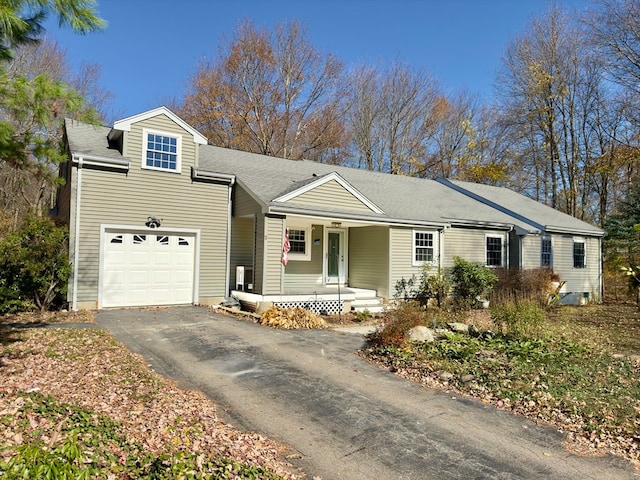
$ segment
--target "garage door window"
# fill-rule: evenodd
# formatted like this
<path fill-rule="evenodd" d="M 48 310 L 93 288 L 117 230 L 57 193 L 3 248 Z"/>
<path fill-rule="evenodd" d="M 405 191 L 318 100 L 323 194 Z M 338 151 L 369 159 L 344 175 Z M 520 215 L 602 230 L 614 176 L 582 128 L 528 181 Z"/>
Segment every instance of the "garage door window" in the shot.
<path fill-rule="evenodd" d="M 137 235 L 137 234 L 133 236 L 133 244 L 141 244 L 145 242 L 146 242 L 146 235 Z"/>
<path fill-rule="evenodd" d="M 167 236 L 157 236 L 156 239 L 157 242 L 162 245 L 169 245 L 169 237 Z"/>

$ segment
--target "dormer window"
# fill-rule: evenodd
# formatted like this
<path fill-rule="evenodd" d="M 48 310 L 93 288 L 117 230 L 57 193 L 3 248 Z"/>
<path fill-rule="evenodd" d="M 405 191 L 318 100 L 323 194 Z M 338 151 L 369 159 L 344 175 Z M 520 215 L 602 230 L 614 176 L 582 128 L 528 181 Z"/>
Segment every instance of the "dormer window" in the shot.
<path fill-rule="evenodd" d="M 143 168 L 173 172 L 180 172 L 181 137 L 179 136 L 163 132 L 144 130 L 143 137 L 145 141 L 143 151 Z"/>

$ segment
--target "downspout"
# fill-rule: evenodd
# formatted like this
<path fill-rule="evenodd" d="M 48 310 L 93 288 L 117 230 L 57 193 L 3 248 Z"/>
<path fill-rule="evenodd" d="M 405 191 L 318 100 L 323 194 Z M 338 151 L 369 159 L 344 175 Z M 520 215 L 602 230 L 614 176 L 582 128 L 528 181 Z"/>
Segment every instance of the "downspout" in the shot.
<path fill-rule="evenodd" d="M 599 275 L 599 296 L 598 303 L 601 304 L 603 303 L 604 290 L 603 273 L 603 262 L 602 247 L 602 243 L 603 237 L 598 238 L 599 252 L 600 252 L 598 265 Z"/>
<path fill-rule="evenodd" d="M 74 234 L 73 273 L 72 311 L 77 311 L 78 268 L 79 256 L 80 217 L 80 206 L 81 194 L 83 157 L 78 157 L 77 160 L 76 193 L 74 223 Z"/>
<path fill-rule="evenodd" d="M 232 214 L 232 188 L 235 182 L 235 178 L 232 178 L 228 187 L 228 203 L 227 226 L 227 235 L 226 262 L 225 285 L 225 297 L 230 294 L 230 269 L 231 247 L 231 236 Z"/>
<path fill-rule="evenodd" d="M 447 228 L 447 226 L 444 226 L 442 230 L 439 231 L 439 242 L 438 249 L 439 251 L 438 268 L 440 272 L 443 272 L 444 268 L 444 241 L 445 231 Z"/>

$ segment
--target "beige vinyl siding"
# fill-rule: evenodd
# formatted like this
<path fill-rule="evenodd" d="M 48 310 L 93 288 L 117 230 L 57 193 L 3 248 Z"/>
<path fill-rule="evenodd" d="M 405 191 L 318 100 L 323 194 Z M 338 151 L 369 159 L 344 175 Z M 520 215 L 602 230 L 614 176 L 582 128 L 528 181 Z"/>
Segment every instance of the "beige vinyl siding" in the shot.
<path fill-rule="evenodd" d="M 371 213 L 371 209 L 335 180 L 331 180 L 286 202 L 288 204 L 293 204 L 305 206 L 310 206 L 316 209 L 344 210 Z"/>
<path fill-rule="evenodd" d="M 297 290 L 312 289 L 323 285 L 323 263 L 324 233 L 322 225 L 313 225 L 309 232 L 311 239 L 311 259 L 308 261 L 300 261 L 294 260 L 290 257 L 284 273 L 284 292 L 292 292 Z M 318 245 L 314 245 L 314 238 L 319 240 Z"/>
<path fill-rule="evenodd" d="M 181 136 L 181 166 L 180 170 L 182 175 L 190 176 L 192 166 L 196 166 L 197 150 L 197 145 L 194 143 L 192 135 L 171 120 L 166 115 L 162 114 L 152 118 L 138 122 L 132 125 L 131 132 L 124 132 L 124 139 L 123 156 L 131 159 L 131 171 L 141 169 L 144 161 L 143 157 L 146 150 L 146 138 L 143 138 L 143 129 L 164 132 Z"/>
<path fill-rule="evenodd" d="M 380 226 L 352 228 L 349 231 L 349 287 L 375 289 L 378 295 L 386 298 L 390 298 L 389 285 L 389 228 Z"/>
<path fill-rule="evenodd" d="M 283 286 L 283 268 L 281 260 L 282 249 L 284 240 L 285 219 L 281 217 L 264 217 L 265 225 L 264 246 L 264 267 L 262 295 L 275 294 L 280 294 Z"/>
<path fill-rule="evenodd" d="M 228 190 L 227 186 L 213 184 L 195 183 L 181 186 L 175 175 L 152 171 L 145 171 L 153 186 L 140 176 L 86 169 L 82 171 L 82 205 L 80 217 L 79 279 L 78 302 L 97 301 L 100 224 L 116 224 L 143 228 L 148 215 L 152 215 L 162 219 L 162 228 L 179 228 L 200 229 L 199 297 L 225 297 Z"/>
<path fill-rule="evenodd" d="M 414 274 L 416 278 L 419 278 L 422 272 L 422 266 L 412 266 L 413 261 L 412 257 L 413 253 L 413 228 L 391 228 L 389 232 L 390 236 L 390 265 L 389 290 L 392 297 L 395 293 L 395 287 L 397 282 L 403 279 L 407 280 L 411 279 Z"/>
<path fill-rule="evenodd" d="M 486 235 L 499 235 L 503 237 L 504 246 L 508 241 L 508 236 L 507 232 L 496 230 L 473 229 L 468 228 L 453 227 L 445 230 L 443 242 L 444 242 L 443 268 L 449 268 L 453 267 L 454 257 L 460 257 L 467 261 L 484 265 L 486 262 Z M 503 263 L 504 261 L 504 255 L 508 255 L 507 251 L 503 249 Z"/>
<path fill-rule="evenodd" d="M 200 230 L 199 296 L 205 303 L 207 298 L 221 298 L 225 296 L 227 230 L 228 202 L 228 186 L 210 183 L 191 182 L 190 167 L 194 164 L 195 146 L 190 135 L 163 115 L 134 125 L 131 132 L 125 132 L 127 155 L 132 159 L 130 170 L 126 172 L 86 168 L 82 169 L 79 245 L 78 284 L 77 301 L 85 305 L 97 301 L 100 249 L 100 224 L 114 224 L 143 228 L 148 215 L 162 219 L 162 229 L 183 228 Z M 143 169 L 141 135 L 143 127 L 182 135 L 181 174 Z"/>
<path fill-rule="evenodd" d="M 263 216 L 258 216 L 255 220 L 255 234 L 254 257 L 254 293 L 263 294 L 265 263 L 264 253 L 267 242 L 265 238 L 265 224 L 266 218 Z"/>
<path fill-rule="evenodd" d="M 261 207 L 240 185 L 236 184 L 234 185 L 233 200 L 233 215 L 236 217 L 248 216 L 249 215 L 253 216 L 261 213 Z"/>
<path fill-rule="evenodd" d="M 232 289 L 236 284 L 236 266 L 248 266 L 253 268 L 254 258 L 253 260 L 254 248 L 254 221 L 253 217 L 245 217 L 243 218 L 235 218 L 232 220 L 231 249 L 230 259 L 231 269 L 230 273 Z M 248 282 L 245 276 L 245 283 L 253 283 L 253 279 Z"/>
<path fill-rule="evenodd" d="M 562 281 L 566 282 L 561 291 L 567 293 L 572 292 L 580 294 L 584 292 L 588 292 L 599 300 L 601 267 L 599 261 L 600 243 L 600 239 L 591 237 L 582 237 L 566 235 L 553 235 L 554 270 L 559 276 Z M 573 244 L 574 238 L 581 238 L 585 241 L 586 261 L 586 268 L 573 268 Z"/>

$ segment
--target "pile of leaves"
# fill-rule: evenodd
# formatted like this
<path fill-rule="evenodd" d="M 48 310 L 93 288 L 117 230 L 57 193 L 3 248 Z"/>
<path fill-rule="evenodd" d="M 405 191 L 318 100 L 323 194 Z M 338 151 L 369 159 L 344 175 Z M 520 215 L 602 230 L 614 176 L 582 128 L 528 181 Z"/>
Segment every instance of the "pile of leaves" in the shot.
<path fill-rule="evenodd" d="M 486 332 L 476 337 L 468 335 L 451 333 L 433 343 L 377 344 L 361 353 L 370 360 L 422 385 L 456 392 L 522 415 L 538 423 L 554 426 L 567 434 L 567 447 L 585 455 L 611 453 L 628 459 L 640 468 L 640 361 L 637 355 L 620 355 L 611 349 L 613 333 L 603 334 L 587 328 L 588 322 L 577 321 L 572 315 L 583 315 L 594 308 L 605 309 L 605 305 L 588 309 L 564 310 L 564 317 L 556 311 L 550 321 L 540 326 L 542 333 L 536 337 Z M 626 328 L 638 329 L 638 320 L 634 316 L 627 319 Z M 606 338 L 606 346 L 601 341 L 602 337 Z"/>
<path fill-rule="evenodd" d="M 157 478 L 205 478 L 298 479 L 302 477 L 284 458 L 286 447 L 257 434 L 238 431 L 217 417 L 215 405 L 199 392 L 184 390 L 148 369 L 140 356 L 131 353 L 104 331 L 96 329 L 42 328 L 0 328 L 0 476 L 7 478 L 106 478 L 110 479 Z"/>
<path fill-rule="evenodd" d="M 258 322 L 263 325 L 283 329 L 300 329 L 304 328 L 317 329 L 327 328 L 327 323 L 323 318 L 310 311 L 300 308 L 285 308 L 273 306 L 262 314 Z"/>

